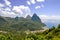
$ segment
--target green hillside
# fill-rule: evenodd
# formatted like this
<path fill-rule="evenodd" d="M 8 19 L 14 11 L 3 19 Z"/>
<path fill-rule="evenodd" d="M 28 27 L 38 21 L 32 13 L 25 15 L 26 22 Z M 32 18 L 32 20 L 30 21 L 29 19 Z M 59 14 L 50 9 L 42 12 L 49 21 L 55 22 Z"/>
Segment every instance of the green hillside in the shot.
<path fill-rule="evenodd" d="M 8 18 L 10 17 L 0 17 L 0 30 L 5 31 L 14 31 L 12 30 L 18 31 L 22 31 L 31 30 L 29 31 L 37 30 L 41 30 L 43 28 L 41 27 L 47 26 L 43 23 L 42 23 L 41 19 L 35 14 L 34 13 L 32 17 L 30 17 L 30 14 L 29 16 L 28 14 L 26 18 L 22 17 Z"/>

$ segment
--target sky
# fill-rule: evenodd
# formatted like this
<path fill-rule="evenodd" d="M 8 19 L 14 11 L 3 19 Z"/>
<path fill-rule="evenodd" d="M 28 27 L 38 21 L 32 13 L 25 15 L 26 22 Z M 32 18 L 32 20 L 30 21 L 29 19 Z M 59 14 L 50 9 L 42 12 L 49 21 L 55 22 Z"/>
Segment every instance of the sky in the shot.
<path fill-rule="evenodd" d="M 32 16 L 35 12 L 39 17 L 40 17 L 43 22 L 49 22 L 53 23 L 56 22 L 60 23 L 60 0 L 0 0 L 0 16 L 8 17 L 12 17 L 13 18 L 17 16 L 20 17 L 22 16 L 25 17 L 28 15 Z"/>

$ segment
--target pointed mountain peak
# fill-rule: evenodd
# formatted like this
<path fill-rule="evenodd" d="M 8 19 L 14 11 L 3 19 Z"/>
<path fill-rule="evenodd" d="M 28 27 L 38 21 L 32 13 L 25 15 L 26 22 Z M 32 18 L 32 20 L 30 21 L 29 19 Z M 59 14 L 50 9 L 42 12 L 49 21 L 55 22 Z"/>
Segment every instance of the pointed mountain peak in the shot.
<path fill-rule="evenodd" d="M 39 15 L 38 17 L 36 13 L 34 13 L 32 17 L 33 22 L 34 21 L 41 22 L 41 18 L 40 20 Z"/>
<path fill-rule="evenodd" d="M 32 14 L 37 16 L 37 14 L 36 13 Z"/>
<path fill-rule="evenodd" d="M 18 21 L 18 18 L 20 17 L 16 16 L 15 20 Z"/>
<path fill-rule="evenodd" d="M 32 16 L 28 15 L 27 14 L 26 19 L 31 19 L 31 17 Z"/>

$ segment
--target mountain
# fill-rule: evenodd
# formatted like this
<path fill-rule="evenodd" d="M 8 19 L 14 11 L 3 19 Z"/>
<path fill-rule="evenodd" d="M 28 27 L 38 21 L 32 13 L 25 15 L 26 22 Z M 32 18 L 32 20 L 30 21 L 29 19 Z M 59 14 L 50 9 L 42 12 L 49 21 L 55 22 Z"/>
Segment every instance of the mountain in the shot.
<path fill-rule="evenodd" d="M 41 22 L 41 19 L 35 14 L 31 17 L 29 14 L 25 19 L 24 17 L 16 17 L 16 18 L 10 18 L 10 17 L 0 17 L 0 23 L 2 23 L 2 24 L 0 24 L 0 30 L 4 30 L 4 31 L 6 30 L 6 31 L 13 31 L 13 30 L 16 30 L 16 31 L 21 31 L 21 30 L 25 31 L 25 30 L 30 30 L 30 31 L 33 31 L 33 30 L 41 30 L 43 26 L 44 27 L 44 26 L 47 26 L 45 24 Z M 3 23 L 2 22 L 3 22 Z M 3 25 L 4 24 L 4 25 Z"/>
<path fill-rule="evenodd" d="M 60 25 L 60 23 L 56 22 L 52 23 L 53 22 L 45 22 L 45 24 L 46 24 L 48 28 L 52 28 L 52 26 L 53 26 L 57 27 L 58 25 L 59 23 Z"/>
<path fill-rule="evenodd" d="M 19 19 L 18 15 L 15 19 L 17 22 Z"/>
<path fill-rule="evenodd" d="M 1 16 L 0 17 L 0 22 L 7 22 L 7 19 Z"/>
<path fill-rule="evenodd" d="M 27 19 L 31 20 L 31 16 L 29 15 L 27 15 L 26 18 Z"/>
<path fill-rule="evenodd" d="M 31 20 L 38 22 L 42 23 L 41 22 L 41 19 L 38 17 L 36 13 L 34 13 Z"/>

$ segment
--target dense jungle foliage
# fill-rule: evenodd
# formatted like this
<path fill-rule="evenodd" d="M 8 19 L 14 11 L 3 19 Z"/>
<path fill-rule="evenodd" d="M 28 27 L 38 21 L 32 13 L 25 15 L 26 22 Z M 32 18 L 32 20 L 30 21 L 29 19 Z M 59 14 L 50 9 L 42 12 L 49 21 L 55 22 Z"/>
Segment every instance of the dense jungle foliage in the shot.
<path fill-rule="evenodd" d="M 0 32 L 0 40 L 60 40 L 60 23 L 56 29 L 53 25 L 53 27 L 49 29 L 44 31 L 44 32 L 32 33 L 27 34 L 23 31 L 21 31 L 15 32 L 17 31 L 11 32 Z"/>

